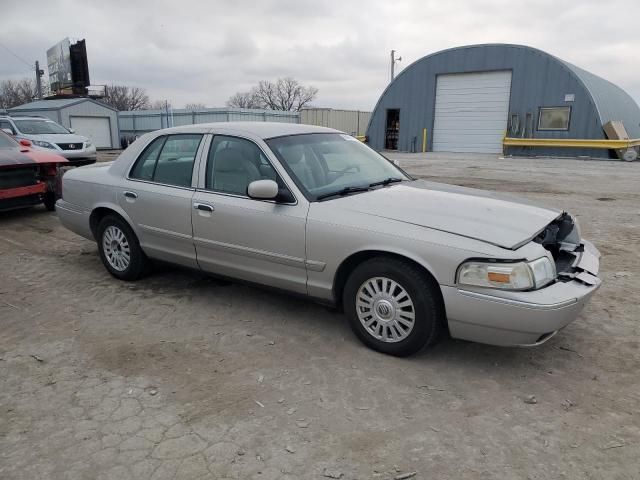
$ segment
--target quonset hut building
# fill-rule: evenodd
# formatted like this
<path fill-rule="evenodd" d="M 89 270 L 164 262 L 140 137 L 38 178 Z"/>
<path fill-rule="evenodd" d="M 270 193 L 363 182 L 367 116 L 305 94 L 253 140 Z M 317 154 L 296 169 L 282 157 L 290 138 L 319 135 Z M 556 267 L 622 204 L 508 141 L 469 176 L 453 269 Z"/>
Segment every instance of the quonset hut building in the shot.
<path fill-rule="evenodd" d="M 612 120 L 622 121 L 630 138 L 640 138 L 640 108 L 625 91 L 608 81 L 549 54 L 527 46 L 499 44 L 488 44 L 453 48 L 425 56 L 404 69 L 386 88 L 373 111 L 367 131 L 369 144 L 377 150 L 422 151 L 495 153 L 503 152 L 503 136 L 525 138 L 606 139 L 602 125 Z M 516 155 L 543 155 L 608 157 L 611 151 L 590 149 L 510 147 L 508 153 Z"/>

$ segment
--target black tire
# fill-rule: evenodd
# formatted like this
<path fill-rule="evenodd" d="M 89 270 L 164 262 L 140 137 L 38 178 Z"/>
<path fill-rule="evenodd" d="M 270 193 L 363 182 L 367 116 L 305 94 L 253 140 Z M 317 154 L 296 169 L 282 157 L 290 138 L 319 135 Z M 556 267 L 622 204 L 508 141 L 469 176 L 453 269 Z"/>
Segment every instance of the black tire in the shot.
<path fill-rule="evenodd" d="M 366 261 L 356 267 L 348 278 L 343 291 L 343 306 L 351 327 L 358 338 L 367 346 L 377 351 L 391 355 L 402 357 L 411 355 L 437 342 L 446 328 L 445 314 L 439 287 L 436 281 L 410 262 L 388 257 L 378 257 Z M 384 277 L 394 281 L 405 290 L 413 304 L 414 324 L 406 338 L 392 343 L 374 337 L 365 327 L 358 317 L 357 295 L 360 289 L 366 282 L 376 277 Z M 397 333 L 400 329 L 393 330 Z"/>
<path fill-rule="evenodd" d="M 50 191 L 48 191 L 44 193 L 43 198 L 43 202 L 45 207 L 47 211 L 55 211 L 56 196 L 54 192 Z"/>
<path fill-rule="evenodd" d="M 106 215 L 99 223 L 96 229 L 96 236 L 100 257 L 105 267 L 111 275 L 119 279 L 127 281 L 135 281 L 149 272 L 150 262 L 140 247 L 139 242 L 135 234 L 128 224 L 124 220 L 117 216 L 113 215 Z M 111 226 L 115 227 L 123 233 L 129 247 L 129 253 L 130 259 L 126 268 L 119 270 L 113 267 L 108 260 L 105 252 L 103 239 L 106 231 Z"/>

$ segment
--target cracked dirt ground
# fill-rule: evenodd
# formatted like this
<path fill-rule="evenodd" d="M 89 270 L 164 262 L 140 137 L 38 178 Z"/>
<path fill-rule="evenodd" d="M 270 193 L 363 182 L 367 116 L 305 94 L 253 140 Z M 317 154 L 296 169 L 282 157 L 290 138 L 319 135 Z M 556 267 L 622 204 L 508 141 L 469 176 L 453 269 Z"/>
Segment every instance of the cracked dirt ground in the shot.
<path fill-rule="evenodd" d="M 508 349 L 447 340 L 429 352 L 404 360 L 376 354 L 359 344 L 340 315 L 315 304 L 245 286 L 224 284 L 196 273 L 164 268 L 138 283 L 122 283 L 110 277 L 99 262 L 95 245 L 62 229 L 55 215 L 41 208 L 0 214 L 0 479 L 323 479 L 390 479 L 415 472 L 414 478 L 640 479 L 640 297 L 640 163 L 537 159 L 497 159 L 491 156 L 433 155 L 396 156 L 415 175 L 470 186 L 519 193 L 546 204 L 561 206 L 577 214 L 585 235 L 601 248 L 603 287 L 578 320 L 542 347 L 531 349 Z"/>

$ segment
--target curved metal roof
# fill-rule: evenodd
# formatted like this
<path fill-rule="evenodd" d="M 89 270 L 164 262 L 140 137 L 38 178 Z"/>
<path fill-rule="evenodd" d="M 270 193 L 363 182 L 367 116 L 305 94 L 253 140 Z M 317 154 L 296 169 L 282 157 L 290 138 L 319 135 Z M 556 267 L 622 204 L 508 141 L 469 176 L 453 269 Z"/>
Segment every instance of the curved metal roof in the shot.
<path fill-rule="evenodd" d="M 578 77 L 590 94 L 593 100 L 603 125 L 608 122 L 614 120 L 621 120 L 624 124 L 626 130 L 631 138 L 640 138 L 640 108 L 630 95 L 626 93 L 623 89 L 608 81 L 568 62 L 558 59 L 559 61 L 563 63 Z"/>
<path fill-rule="evenodd" d="M 482 50 L 509 49 L 518 49 L 530 54 L 541 55 L 563 66 L 566 70 L 578 83 L 582 85 L 592 101 L 601 123 L 604 124 L 612 120 L 622 120 L 628 133 L 631 138 L 640 138 L 640 108 L 630 95 L 616 85 L 604 79 L 544 51 L 524 45 L 491 43 L 487 44 L 468 45 L 441 50 L 420 58 L 401 71 L 391 83 L 386 87 L 375 106 L 369 125 L 369 129 L 375 119 L 376 111 L 387 93 L 392 90 L 398 81 L 420 65 L 435 59 L 443 55 L 455 55 L 462 52 L 474 55 L 474 51 L 483 56 Z"/>

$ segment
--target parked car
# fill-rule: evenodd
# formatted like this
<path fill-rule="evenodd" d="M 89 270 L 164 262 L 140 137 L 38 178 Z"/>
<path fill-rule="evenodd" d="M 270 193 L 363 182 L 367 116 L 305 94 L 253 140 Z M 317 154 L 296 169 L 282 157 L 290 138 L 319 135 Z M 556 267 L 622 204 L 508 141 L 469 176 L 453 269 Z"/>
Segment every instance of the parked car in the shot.
<path fill-rule="evenodd" d="M 53 152 L 68 159 L 75 166 L 95 163 L 97 157 L 96 148 L 88 138 L 77 134 L 72 130 L 68 129 L 48 118 L 27 116 L 0 116 L 0 127 L 4 132 L 14 136 L 18 140 L 26 139 L 30 141 L 35 149 L 40 149 Z"/>
<path fill-rule="evenodd" d="M 29 207 L 43 203 L 47 209 L 51 211 L 55 209 L 55 202 L 59 196 L 60 168 L 69 163 L 65 158 L 53 153 L 33 150 L 29 141 L 24 139 L 19 141 L 0 131 L 0 211 Z"/>
<path fill-rule="evenodd" d="M 575 319 L 599 285 L 599 251 L 581 236 L 576 219 L 566 212 L 531 205 L 528 201 L 509 198 L 494 193 L 418 180 L 352 137 L 332 129 L 304 125 L 256 122 L 203 124 L 156 131 L 142 136 L 113 162 L 69 171 L 63 179 L 63 198 L 57 202 L 59 219 L 68 229 L 97 242 L 102 263 L 113 276 L 123 280 L 136 280 L 147 272 L 150 260 L 166 261 L 222 276 L 281 289 L 343 307 L 355 334 L 369 347 L 392 355 L 409 355 L 432 343 L 447 331 L 453 337 L 498 345 L 539 345 Z"/>

